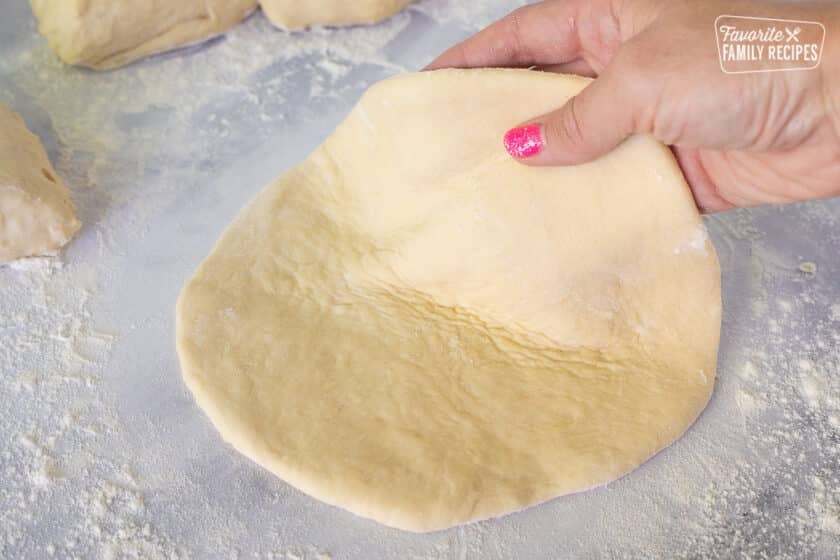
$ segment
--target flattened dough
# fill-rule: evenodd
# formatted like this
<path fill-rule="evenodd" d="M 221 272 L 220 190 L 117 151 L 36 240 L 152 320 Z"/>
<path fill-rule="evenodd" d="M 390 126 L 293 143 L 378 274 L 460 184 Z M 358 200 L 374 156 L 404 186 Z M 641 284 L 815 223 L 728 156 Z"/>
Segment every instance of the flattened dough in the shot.
<path fill-rule="evenodd" d="M 413 0 L 359 0 L 355 1 L 335 0 L 260 0 L 261 7 L 271 22 L 276 26 L 287 29 L 300 29 L 315 25 L 335 25 L 376 23 L 396 14 Z"/>
<path fill-rule="evenodd" d="M 50 46 L 65 63 L 85 66 L 101 70 L 119 67 L 141 58 L 207 39 L 223 32 L 237 23 L 257 7 L 257 0 L 31 0 L 33 11 L 39 23 L 39 30 L 47 39 Z"/>
<path fill-rule="evenodd" d="M 51 254 L 57 251 L 71 239 L 80 227 L 68 189 L 51 165 L 39 139 L 28 130 L 22 118 L 0 103 L 0 264 L 21 258 Z"/>
<path fill-rule="evenodd" d="M 236 219 L 181 293 L 177 314 L 177 340 L 185 382 L 225 439 L 253 460 L 312 496 L 388 525 L 412 531 L 428 531 L 503 514 L 612 481 L 635 468 L 683 434 L 705 406 L 713 389 L 720 324 L 720 284 L 717 258 L 681 174 L 669 150 L 648 137 L 634 137 L 598 162 L 571 168 L 528 168 L 506 155 L 499 139 L 509 127 L 561 104 L 585 85 L 586 79 L 520 70 L 450 70 L 395 77 L 371 88 L 342 125 L 308 159 L 258 195 Z"/>

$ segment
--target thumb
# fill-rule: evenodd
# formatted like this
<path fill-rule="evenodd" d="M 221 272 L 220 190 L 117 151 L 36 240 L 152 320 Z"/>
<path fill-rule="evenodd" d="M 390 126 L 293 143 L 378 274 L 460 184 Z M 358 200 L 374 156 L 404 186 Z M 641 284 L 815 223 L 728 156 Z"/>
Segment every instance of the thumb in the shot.
<path fill-rule="evenodd" d="M 573 165 L 591 161 L 610 151 L 634 132 L 634 124 L 637 120 L 633 112 L 632 93 L 627 90 L 626 84 L 611 72 L 606 71 L 558 110 L 544 115 L 508 131 L 504 138 L 504 145 L 510 155 L 525 164 L 542 166 L 555 165 Z"/>

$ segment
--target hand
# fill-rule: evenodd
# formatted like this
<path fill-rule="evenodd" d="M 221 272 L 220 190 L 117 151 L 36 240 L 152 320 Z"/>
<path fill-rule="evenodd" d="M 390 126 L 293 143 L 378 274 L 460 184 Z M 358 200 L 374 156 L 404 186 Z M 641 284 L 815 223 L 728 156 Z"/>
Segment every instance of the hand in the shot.
<path fill-rule="evenodd" d="M 611 150 L 632 133 L 649 133 L 673 149 L 701 210 L 711 212 L 750 206 L 840 196 L 840 47 L 840 37 L 831 37 L 840 23 L 840 4 L 800 5 L 757 1 L 734 2 L 723 0 L 547 0 L 520 9 L 443 54 L 427 68 L 520 67 L 541 66 L 544 70 L 598 76 L 586 89 L 554 112 L 532 119 L 529 130 L 536 133 L 529 151 L 509 150 L 527 165 L 567 165 L 588 162 Z M 730 14 L 821 21 L 829 30 L 821 66 L 815 70 L 725 75 L 719 64 L 714 25 L 717 15 Z M 508 147 L 511 139 L 524 134 L 519 127 L 505 136 Z"/>

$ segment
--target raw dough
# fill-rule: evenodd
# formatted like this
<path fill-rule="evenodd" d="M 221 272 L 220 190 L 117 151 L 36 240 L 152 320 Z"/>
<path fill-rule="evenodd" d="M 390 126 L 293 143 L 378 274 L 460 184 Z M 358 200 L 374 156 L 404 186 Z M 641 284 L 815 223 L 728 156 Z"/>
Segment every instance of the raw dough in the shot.
<path fill-rule="evenodd" d="M 225 439 L 253 460 L 314 497 L 392 526 L 413 531 L 428 531 L 511 512 L 558 496 L 602 485 L 630 471 L 682 435 L 708 402 L 714 381 L 720 322 L 720 281 L 716 255 L 681 174 L 669 150 L 648 137 L 636 136 L 596 163 L 570 168 L 530 168 L 515 162 L 504 152 L 500 138 L 509 127 L 561 104 L 585 85 L 586 79 L 520 70 L 450 70 L 395 77 L 371 88 L 343 124 L 310 158 L 258 195 L 236 219 L 184 289 L 177 308 L 177 340 L 185 382 Z"/>
<path fill-rule="evenodd" d="M 68 189 L 53 168 L 39 139 L 28 130 L 22 118 L 0 103 L 0 263 L 8 262 L 19 258 L 46 255 L 56 252 L 70 240 L 80 227 Z"/>
<path fill-rule="evenodd" d="M 355 1 L 339 0 L 309 0 L 302 2 L 298 0 L 260 0 L 261 7 L 271 22 L 278 27 L 289 29 L 299 29 L 315 25 L 333 25 L 375 23 L 394 15 L 413 0 L 359 0 Z"/>
<path fill-rule="evenodd" d="M 102 70 L 122 66 L 140 58 L 204 40 L 223 32 L 240 21 L 257 6 L 257 0 L 31 0 L 33 11 L 39 22 L 39 30 L 47 39 L 51 47 L 65 63 L 86 66 Z"/>

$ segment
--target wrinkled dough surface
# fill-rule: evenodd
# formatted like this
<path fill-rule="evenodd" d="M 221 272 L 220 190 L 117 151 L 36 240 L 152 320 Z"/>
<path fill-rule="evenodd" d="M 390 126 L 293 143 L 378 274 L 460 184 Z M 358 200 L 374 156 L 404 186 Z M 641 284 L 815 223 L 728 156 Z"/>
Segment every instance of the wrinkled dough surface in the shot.
<path fill-rule="evenodd" d="M 32 7 L 39 24 L 39 30 L 59 57 L 68 64 L 81 65 L 101 70 L 119 67 L 141 58 L 207 39 L 223 32 L 237 23 L 258 6 L 256 0 L 31 0 Z"/>
<path fill-rule="evenodd" d="M 296 0 L 260 0 L 260 4 L 267 17 L 276 26 L 287 29 L 299 29 L 317 25 L 339 25 L 376 23 L 396 14 L 413 0 L 361 0 L 350 2 L 343 0 L 310 0 L 303 2 Z"/>
<path fill-rule="evenodd" d="M 51 165 L 40 140 L 28 130 L 22 118 L 0 103 L 0 264 L 22 258 L 48 255 L 56 252 L 68 242 L 79 229 L 81 224 L 76 218 L 74 205 L 67 187 Z"/>
<path fill-rule="evenodd" d="M 424 532 L 507 513 L 562 495 L 604 484 L 632 470 L 683 433 L 703 409 L 713 389 L 720 321 L 719 271 L 716 256 L 671 152 L 648 137 L 635 137 L 598 162 L 571 168 L 526 168 L 507 157 L 499 140 L 505 130 L 531 116 L 557 107 L 586 84 L 584 79 L 518 70 L 450 70 L 397 77 L 373 86 L 332 136 L 303 163 L 258 195 L 240 214 L 186 286 L 178 302 L 178 347 L 186 384 L 228 442 L 266 468 L 311 495 L 387 525 Z"/>

